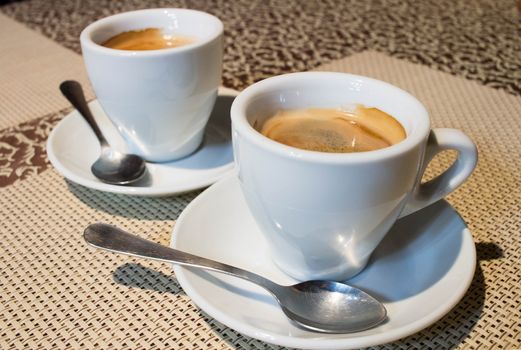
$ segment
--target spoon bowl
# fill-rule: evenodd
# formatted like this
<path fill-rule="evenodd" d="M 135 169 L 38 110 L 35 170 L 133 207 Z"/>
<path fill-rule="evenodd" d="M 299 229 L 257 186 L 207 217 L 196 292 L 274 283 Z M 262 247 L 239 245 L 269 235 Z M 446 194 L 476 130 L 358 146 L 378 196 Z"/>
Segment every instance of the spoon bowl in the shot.
<path fill-rule="evenodd" d="M 133 183 L 141 179 L 145 175 L 146 165 L 142 158 L 133 154 L 126 154 L 116 151 L 113 149 L 105 147 L 103 148 L 100 157 L 91 165 L 91 172 L 98 178 L 107 183 L 113 184 L 124 185 Z"/>
<path fill-rule="evenodd" d="M 139 180 L 145 175 L 146 169 L 146 162 L 140 157 L 133 154 L 126 154 L 112 149 L 97 124 L 88 106 L 81 86 L 77 81 L 69 80 L 61 83 L 60 88 L 61 92 L 87 122 L 94 132 L 100 143 L 101 149 L 100 157 L 91 165 L 91 171 L 97 178 L 106 183 L 117 185 L 125 185 L 133 183 Z"/>
<path fill-rule="evenodd" d="M 340 282 L 330 281 L 308 281 L 288 286 L 279 285 L 261 276 L 245 270 L 164 246 L 141 238 L 113 226 L 101 223 L 97 223 L 88 226 L 84 232 L 84 240 L 92 246 L 113 252 L 188 266 L 195 267 L 226 274 L 240 278 L 256 284 L 268 290 L 279 304 L 285 315 L 295 324 L 300 327 L 311 331 L 327 333 L 349 333 L 361 331 L 375 327 L 386 319 L 386 310 L 380 302 L 368 294 L 361 290 Z"/>
<path fill-rule="evenodd" d="M 284 300 L 279 301 L 282 310 L 289 319 L 302 328 L 319 332 L 334 333 L 349 333 L 367 330 L 381 323 L 386 317 L 386 310 L 380 302 L 368 294 L 359 289 L 350 286 L 344 283 L 333 281 L 324 281 L 312 280 L 289 286 L 284 295 Z"/>

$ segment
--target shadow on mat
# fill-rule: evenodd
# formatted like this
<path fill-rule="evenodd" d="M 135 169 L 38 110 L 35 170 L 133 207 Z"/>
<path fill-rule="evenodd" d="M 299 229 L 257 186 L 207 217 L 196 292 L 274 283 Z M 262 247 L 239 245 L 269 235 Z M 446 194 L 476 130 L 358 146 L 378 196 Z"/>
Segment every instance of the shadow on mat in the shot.
<path fill-rule="evenodd" d="M 92 208 L 112 215 L 143 220 L 159 220 L 163 221 L 170 220 L 176 220 L 185 206 L 199 194 L 201 190 L 189 192 L 181 195 L 165 197 L 151 197 L 131 196 L 111 193 L 90 189 L 66 180 L 70 192 L 83 203 Z"/>
<path fill-rule="evenodd" d="M 174 274 L 170 275 L 163 273 L 151 268 L 146 267 L 142 265 L 134 263 L 127 263 L 120 266 L 113 272 L 113 280 L 117 283 L 132 288 L 140 288 L 140 289 L 156 291 L 162 293 L 185 294 L 175 278 Z"/>

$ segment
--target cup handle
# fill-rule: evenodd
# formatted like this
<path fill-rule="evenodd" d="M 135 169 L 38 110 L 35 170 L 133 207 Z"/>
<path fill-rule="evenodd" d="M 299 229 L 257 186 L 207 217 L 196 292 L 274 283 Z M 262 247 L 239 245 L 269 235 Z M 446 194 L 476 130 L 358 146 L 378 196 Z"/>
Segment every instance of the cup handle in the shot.
<path fill-rule="evenodd" d="M 459 130 L 447 128 L 438 128 L 432 130 L 429 136 L 423 164 L 417 180 L 417 184 L 400 216 L 401 217 L 411 214 L 441 199 L 453 191 L 465 181 L 472 173 L 477 163 L 478 154 L 476 146 L 469 137 Z M 444 172 L 435 178 L 425 183 L 421 184 L 421 179 L 428 165 L 435 155 L 444 150 L 456 150 L 458 154 L 456 161 Z"/>

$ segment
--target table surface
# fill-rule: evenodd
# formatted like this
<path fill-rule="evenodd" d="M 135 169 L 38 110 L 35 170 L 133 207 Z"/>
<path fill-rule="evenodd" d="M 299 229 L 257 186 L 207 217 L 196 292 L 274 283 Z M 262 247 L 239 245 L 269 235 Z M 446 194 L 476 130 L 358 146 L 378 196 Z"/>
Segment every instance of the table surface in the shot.
<path fill-rule="evenodd" d="M 184 7 L 206 11 L 220 17 L 226 26 L 222 85 L 240 90 L 257 81 L 281 73 L 310 70 L 328 70 L 349 72 L 381 78 L 412 92 L 428 107 L 434 126 L 456 127 L 468 133 L 478 145 L 480 160 L 473 177 L 447 198 L 468 224 L 476 243 L 479 262 L 471 287 L 460 303 L 442 319 L 423 331 L 399 341 L 374 348 L 521 348 L 521 176 L 519 171 L 521 151 L 521 10 L 517 1 L 330 1 L 212 1 L 194 0 L 172 1 L 69 1 L 5 1 L 0 7 L 0 208 L 0 348 L 246 348 L 278 348 L 227 328 L 198 309 L 183 292 L 170 269 L 158 263 L 134 260 L 88 249 L 81 240 L 82 229 L 89 223 L 102 220 L 134 231 L 146 237 L 167 245 L 174 222 L 182 210 L 201 191 L 165 198 L 142 198 L 102 193 L 65 181 L 50 165 L 44 149 L 49 131 L 71 110 L 56 89 L 60 81 L 73 77 L 86 85 L 88 98 L 93 98 L 81 59 L 78 39 L 81 29 L 94 20 L 115 13 L 141 8 Z M 453 154 L 442 155 L 431 165 L 428 176 L 433 176 L 453 160 Z"/>

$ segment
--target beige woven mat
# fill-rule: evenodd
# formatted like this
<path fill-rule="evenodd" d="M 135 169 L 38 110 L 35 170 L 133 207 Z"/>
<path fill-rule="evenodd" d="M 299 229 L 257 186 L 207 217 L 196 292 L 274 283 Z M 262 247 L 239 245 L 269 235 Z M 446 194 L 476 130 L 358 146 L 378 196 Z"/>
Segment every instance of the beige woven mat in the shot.
<path fill-rule="evenodd" d="M 52 169 L 0 190 L 0 349 L 29 348 L 75 348 L 180 349 L 187 348 L 210 349 L 269 349 L 277 347 L 243 336 L 208 317 L 195 306 L 179 287 L 169 267 L 158 263 L 149 263 L 90 249 L 81 240 L 82 229 L 89 223 L 103 221 L 118 225 L 164 244 L 168 242 L 172 226 L 181 211 L 197 192 L 178 197 L 154 199 L 129 197 L 103 193 L 68 183 Z M 521 99 L 489 88 L 420 66 L 390 58 L 381 54 L 366 52 L 329 65 L 324 69 L 349 71 L 381 78 L 409 90 L 423 101 L 431 112 L 434 125 L 461 128 L 477 142 L 480 152 L 480 161 L 476 171 L 469 181 L 449 197 L 449 201 L 454 205 L 469 225 L 477 246 L 479 263 L 472 285 L 463 299 L 448 315 L 426 330 L 397 342 L 378 347 L 382 349 L 405 349 L 492 348 L 521 349 L 520 274 L 519 264 L 521 252 L 521 177 L 519 170 L 521 125 L 517 120 L 521 111 Z M 439 171 L 451 157 L 446 156 L 433 166 L 432 172 Z"/>
<path fill-rule="evenodd" d="M 84 68 L 81 57 L 42 35 L 38 34 L 19 23 L 5 16 L 0 14 L 0 109 L 0 129 L 10 126 L 63 109 L 69 106 L 68 102 L 61 96 L 57 87 L 61 81 L 68 79 L 77 79 L 85 86 L 88 99 L 93 97 Z"/>

